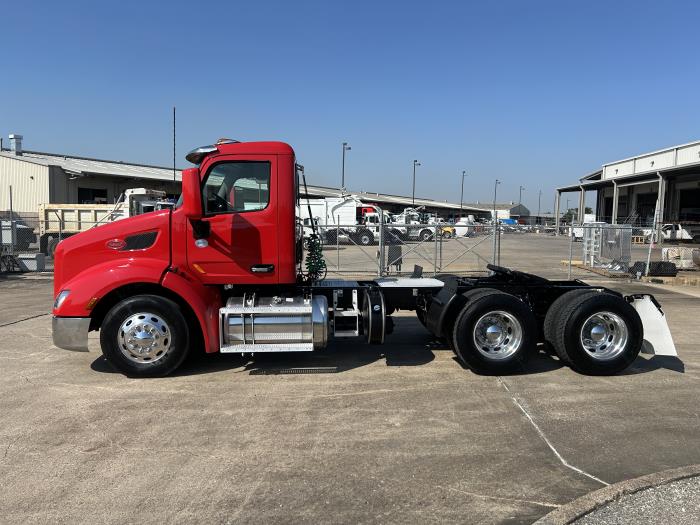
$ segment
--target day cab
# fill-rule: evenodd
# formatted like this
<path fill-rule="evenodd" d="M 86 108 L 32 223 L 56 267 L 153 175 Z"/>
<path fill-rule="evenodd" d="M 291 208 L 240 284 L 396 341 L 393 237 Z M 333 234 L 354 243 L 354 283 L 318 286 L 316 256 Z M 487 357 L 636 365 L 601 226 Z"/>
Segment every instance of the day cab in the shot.
<path fill-rule="evenodd" d="M 586 374 L 615 374 L 633 363 L 643 346 L 658 354 L 676 355 L 664 315 L 652 295 L 627 296 L 578 281 L 555 281 L 489 264 L 490 275 L 422 277 L 418 267 L 411 276 L 386 276 L 364 281 L 323 279 L 321 243 L 312 232 L 305 266 L 303 217 L 297 217 L 302 170 L 290 145 L 279 142 L 239 142 L 224 140 L 192 151 L 186 158 L 198 166 L 182 171 L 182 198 L 173 209 L 162 209 L 92 228 L 59 242 L 55 252 L 53 338 L 56 347 L 88 351 L 88 331 L 100 330 L 100 349 L 113 367 L 130 376 L 161 376 L 173 372 L 192 351 L 252 354 L 275 352 L 311 352 L 325 347 L 329 339 L 352 337 L 380 345 L 393 330 L 392 312 L 411 309 L 433 337 L 450 347 L 465 366 L 482 373 L 503 373 L 522 370 L 527 358 L 542 349 L 553 351 L 563 363 Z M 383 211 L 377 207 L 379 239 L 386 239 L 392 227 L 383 221 Z M 380 258 L 385 246 L 378 243 Z"/>

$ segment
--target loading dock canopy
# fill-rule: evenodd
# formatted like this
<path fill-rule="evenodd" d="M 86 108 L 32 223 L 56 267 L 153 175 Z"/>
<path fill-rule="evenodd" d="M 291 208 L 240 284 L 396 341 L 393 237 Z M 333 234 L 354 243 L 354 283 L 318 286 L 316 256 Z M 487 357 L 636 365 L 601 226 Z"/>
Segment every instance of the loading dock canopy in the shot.
<path fill-rule="evenodd" d="M 681 220 L 685 216 L 682 207 L 680 193 L 689 191 L 695 182 L 700 186 L 700 140 L 655 151 L 605 164 L 602 168 L 580 179 L 579 183 L 557 188 L 555 197 L 557 225 L 559 225 L 561 193 L 579 192 L 578 221 L 582 223 L 585 206 L 585 191 L 598 191 L 598 205 L 607 202 L 609 208 L 611 199 L 612 209 L 610 215 L 611 223 L 618 222 L 618 207 L 620 200 L 620 189 L 637 187 L 641 185 L 658 184 L 657 188 L 649 188 L 651 194 L 656 193 L 657 208 L 653 214 L 659 221 Z M 635 199 L 643 196 L 635 190 Z M 640 210 L 634 209 L 626 213 L 636 213 Z M 601 210 L 597 209 L 597 214 L 601 220 Z M 666 209 L 672 217 L 667 217 Z"/>

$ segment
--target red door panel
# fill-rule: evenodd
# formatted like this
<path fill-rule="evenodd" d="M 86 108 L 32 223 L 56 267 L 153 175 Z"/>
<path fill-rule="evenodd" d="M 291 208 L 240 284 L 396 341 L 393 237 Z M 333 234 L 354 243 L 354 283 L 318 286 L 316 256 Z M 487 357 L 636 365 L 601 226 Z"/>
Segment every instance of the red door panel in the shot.
<path fill-rule="evenodd" d="M 279 282 L 278 262 L 277 208 L 277 156 L 244 155 L 217 157 L 214 163 L 202 167 L 203 179 L 203 203 L 205 215 L 201 221 L 209 223 L 210 231 L 205 243 L 196 240 L 192 225 L 188 223 L 187 244 L 188 267 L 206 284 L 275 284 Z"/>

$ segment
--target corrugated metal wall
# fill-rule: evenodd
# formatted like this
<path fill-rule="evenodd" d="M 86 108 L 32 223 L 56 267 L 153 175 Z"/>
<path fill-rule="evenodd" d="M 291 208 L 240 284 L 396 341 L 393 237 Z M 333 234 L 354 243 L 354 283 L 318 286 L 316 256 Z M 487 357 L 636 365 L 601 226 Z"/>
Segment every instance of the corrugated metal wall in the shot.
<path fill-rule="evenodd" d="M 39 204 L 49 202 L 49 167 L 24 161 L 18 159 L 0 156 L 0 210 L 5 211 L 9 210 L 9 187 L 12 186 L 13 211 L 19 213 L 37 213 Z"/>

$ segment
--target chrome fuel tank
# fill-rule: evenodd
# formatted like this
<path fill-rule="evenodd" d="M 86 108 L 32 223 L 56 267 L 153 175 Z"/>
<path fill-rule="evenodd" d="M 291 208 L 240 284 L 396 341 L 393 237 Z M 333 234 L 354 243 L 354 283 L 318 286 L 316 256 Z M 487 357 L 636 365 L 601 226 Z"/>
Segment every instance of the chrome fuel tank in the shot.
<path fill-rule="evenodd" d="M 220 352 L 225 353 L 273 352 L 312 351 L 326 346 L 328 337 L 328 306 L 325 296 L 284 296 L 260 297 L 254 294 L 228 298 L 226 306 L 220 309 Z"/>

